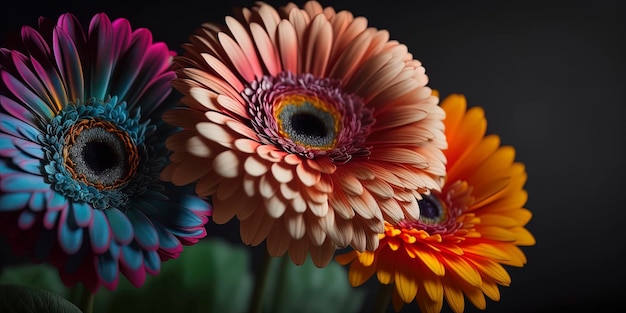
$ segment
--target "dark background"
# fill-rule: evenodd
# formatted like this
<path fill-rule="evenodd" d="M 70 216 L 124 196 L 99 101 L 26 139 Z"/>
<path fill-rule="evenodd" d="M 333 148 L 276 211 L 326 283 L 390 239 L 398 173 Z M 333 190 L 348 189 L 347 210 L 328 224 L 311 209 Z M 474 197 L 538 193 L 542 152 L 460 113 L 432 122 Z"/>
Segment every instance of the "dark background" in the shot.
<path fill-rule="evenodd" d="M 529 260 L 524 268 L 508 268 L 513 285 L 501 288 L 501 302 L 487 301 L 487 312 L 601 312 L 610 307 L 622 307 L 626 290 L 624 227 L 626 220 L 625 205 L 620 202 L 624 196 L 626 108 L 626 10 L 623 4 L 610 1 L 594 1 L 583 4 L 558 5 L 535 2 L 440 1 L 436 2 L 404 1 L 321 1 L 322 5 L 353 11 L 354 16 L 367 16 L 370 26 L 388 30 L 392 38 L 406 44 L 414 57 L 422 61 L 430 78 L 430 85 L 444 96 L 450 93 L 465 93 L 470 106 L 484 106 L 488 122 L 488 133 L 500 134 L 503 144 L 515 146 L 518 160 L 526 164 L 529 177 L 526 187 L 529 193 L 527 207 L 535 214 L 527 227 L 536 237 L 537 245 L 523 249 Z M 0 13 L 1 43 L 9 39 L 23 25 L 35 26 L 40 15 L 55 19 L 63 12 L 72 12 L 86 24 L 94 13 L 105 12 L 112 18 L 123 17 L 130 19 L 132 27 L 150 27 L 156 41 L 166 41 L 172 49 L 182 52 L 180 46 L 203 21 L 222 22 L 225 15 L 230 15 L 234 6 L 252 6 L 252 1 L 225 1 L 218 4 L 210 0 L 141 1 L 102 1 L 26 1 L 12 2 L 13 9 L 4 8 Z M 237 239 L 236 225 L 208 225 L 209 233 Z M 404 312 L 417 312 L 417 306 L 413 303 L 404 307 Z M 466 312 L 478 311 L 467 301 Z M 266 1 L 274 5 L 283 5 L 287 1 Z"/>

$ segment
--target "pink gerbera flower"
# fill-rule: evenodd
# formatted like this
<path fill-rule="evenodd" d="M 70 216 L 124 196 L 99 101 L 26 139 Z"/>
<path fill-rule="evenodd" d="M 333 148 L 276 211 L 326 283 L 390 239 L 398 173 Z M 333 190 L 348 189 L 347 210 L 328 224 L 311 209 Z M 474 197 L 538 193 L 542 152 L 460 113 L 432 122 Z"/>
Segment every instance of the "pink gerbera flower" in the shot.
<path fill-rule="evenodd" d="M 316 266 L 325 266 L 331 259 L 336 248 L 350 245 L 359 251 L 375 249 L 378 245 L 378 234 L 384 231 L 384 221 L 416 220 L 420 216 L 416 197 L 430 189 L 439 190 L 441 177 L 445 174 L 445 158 L 441 150 L 446 147 L 443 125 L 444 112 L 426 84 L 428 79 L 420 62 L 412 57 L 406 46 L 389 39 L 389 32 L 368 27 L 366 19 L 309 1 L 301 8 L 292 3 L 278 9 L 261 2 L 252 7 L 239 10 L 235 17 L 225 17 L 225 24 L 204 23 L 184 46 L 185 54 L 174 59 L 178 69 L 174 87 L 184 94 L 182 101 L 186 106 L 172 110 L 164 116 L 166 121 L 184 129 L 167 139 L 167 147 L 172 150 L 171 163 L 162 174 L 163 179 L 179 185 L 197 182 L 197 194 L 212 197 L 214 222 L 225 223 L 236 217 L 240 222 L 241 238 L 245 244 L 257 245 L 265 240 L 270 255 L 279 256 L 288 252 L 295 264 L 302 264 L 309 252 Z"/>

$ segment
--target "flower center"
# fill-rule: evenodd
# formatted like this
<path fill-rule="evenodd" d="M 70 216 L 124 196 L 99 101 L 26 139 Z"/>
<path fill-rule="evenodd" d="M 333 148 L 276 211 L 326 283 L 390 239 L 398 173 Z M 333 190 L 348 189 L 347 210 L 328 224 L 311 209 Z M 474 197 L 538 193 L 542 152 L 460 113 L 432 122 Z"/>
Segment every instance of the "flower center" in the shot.
<path fill-rule="evenodd" d="M 251 117 L 251 125 L 262 143 L 275 146 L 287 152 L 311 159 L 319 157 L 325 157 L 339 163 L 345 163 L 356 157 L 369 157 L 371 147 L 366 145 L 368 135 L 374 122 L 373 109 L 366 107 L 363 101 L 358 95 L 345 92 L 339 80 L 331 78 L 318 78 L 308 73 L 298 74 L 284 72 L 274 76 L 264 76 L 258 81 L 254 81 L 242 91 L 241 95 L 248 105 L 248 112 Z"/>
<path fill-rule="evenodd" d="M 83 119 L 72 125 L 66 135 L 64 153 L 65 166 L 74 179 L 95 187 L 100 190 L 117 188 L 128 180 L 135 174 L 139 161 L 139 157 L 137 149 L 127 132 L 121 130 L 110 122 L 96 119 Z"/>
<path fill-rule="evenodd" d="M 421 200 L 418 200 L 418 204 L 420 209 L 420 215 L 419 219 L 422 223 L 432 225 L 441 223 L 445 219 L 446 215 L 446 211 L 443 203 L 432 193 L 428 195 L 423 195 Z"/>
<path fill-rule="evenodd" d="M 279 133 L 284 137 L 290 139 L 297 144 L 306 148 L 310 148 L 322 150 L 329 150 L 334 148 L 341 125 L 340 116 L 336 109 L 317 97 L 296 94 L 294 95 L 287 95 L 276 99 L 274 106 L 274 116 L 277 122 Z"/>

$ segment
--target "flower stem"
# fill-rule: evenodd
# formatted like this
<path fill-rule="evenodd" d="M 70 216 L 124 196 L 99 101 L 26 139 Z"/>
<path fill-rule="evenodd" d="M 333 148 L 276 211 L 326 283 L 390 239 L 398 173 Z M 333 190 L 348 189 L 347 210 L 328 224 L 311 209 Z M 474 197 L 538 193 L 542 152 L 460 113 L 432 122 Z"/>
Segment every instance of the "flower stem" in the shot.
<path fill-rule="evenodd" d="M 258 268 L 257 273 L 255 276 L 255 282 L 252 297 L 250 302 L 249 307 L 247 312 L 254 313 L 261 313 L 263 309 L 263 297 L 264 291 L 266 287 L 269 274 L 269 271 L 272 259 L 270 255 L 266 251 L 264 255 L 263 263 L 259 269 Z"/>
<path fill-rule="evenodd" d="M 382 313 L 386 312 L 388 307 L 390 298 L 393 290 L 393 284 L 380 284 L 376 298 L 376 301 L 372 313 Z"/>
<path fill-rule="evenodd" d="M 93 309 L 95 297 L 95 294 L 85 287 L 84 285 L 80 284 L 80 288 L 78 285 L 72 289 L 72 297 L 74 302 L 83 313 L 93 313 Z M 77 300 L 78 294 L 81 294 Z"/>
<path fill-rule="evenodd" d="M 286 291 L 284 290 L 286 281 L 287 271 L 289 263 L 289 258 L 287 255 L 283 255 L 280 260 L 279 271 L 276 277 L 276 284 L 273 302 L 272 305 L 272 311 L 279 311 L 279 306 L 282 302 L 282 299 Z"/>

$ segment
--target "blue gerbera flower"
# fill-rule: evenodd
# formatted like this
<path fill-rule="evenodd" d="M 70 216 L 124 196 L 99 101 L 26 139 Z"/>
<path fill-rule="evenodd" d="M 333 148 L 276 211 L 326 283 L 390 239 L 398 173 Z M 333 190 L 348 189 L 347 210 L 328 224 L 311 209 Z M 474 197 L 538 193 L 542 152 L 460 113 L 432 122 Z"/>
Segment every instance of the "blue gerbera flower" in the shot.
<path fill-rule="evenodd" d="M 184 189 L 159 181 L 159 174 L 166 165 L 168 152 L 163 143 L 176 130 L 161 122 L 160 114 L 173 104 L 170 83 L 175 75 L 170 66 L 173 54 L 164 43 L 154 43 L 150 31 L 142 28 L 133 30 L 126 19 L 111 20 L 103 13 L 93 16 L 86 34 L 75 16 L 67 13 L 60 16 L 56 24 L 42 17 L 38 30 L 27 26 L 22 28 L 21 49 L 0 48 L 0 232 L 6 235 L 15 252 L 29 254 L 35 261 L 55 264 L 67 286 L 82 281 L 92 292 L 103 286 L 113 290 L 117 285 L 120 272 L 136 286 L 142 286 L 147 273 L 153 275 L 159 273 L 161 261 L 178 257 L 184 245 L 191 245 L 206 235 L 205 226 L 211 213 L 211 206 L 203 199 L 187 194 Z"/>

